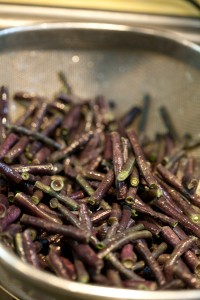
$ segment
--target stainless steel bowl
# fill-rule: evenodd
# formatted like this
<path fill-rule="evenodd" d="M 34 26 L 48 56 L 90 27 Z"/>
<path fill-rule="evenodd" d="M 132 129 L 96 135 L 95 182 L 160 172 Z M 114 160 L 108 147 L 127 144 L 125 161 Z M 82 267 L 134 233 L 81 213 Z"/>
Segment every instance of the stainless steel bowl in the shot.
<path fill-rule="evenodd" d="M 157 131 L 164 131 L 163 127 L 157 112 L 160 105 L 165 104 L 170 112 L 180 134 L 187 132 L 194 134 L 199 132 L 200 103 L 199 99 L 200 91 L 199 87 L 200 77 L 200 47 L 179 37 L 170 32 L 158 31 L 154 29 L 134 28 L 127 26 L 107 24 L 69 23 L 61 24 L 49 24 L 35 25 L 31 27 L 10 29 L 6 29 L 0 32 L 0 84 L 8 85 L 11 93 L 17 90 L 26 90 L 46 95 L 49 100 L 59 87 L 56 73 L 60 70 L 67 74 L 69 81 L 74 88 L 75 93 L 84 97 L 93 96 L 100 93 L 105 95 L 107 99 L 114 99 L 118 105 L 118 112 L 123 112 L 134 104 L 139 104 L 145 92 L 151 94 L 153 101 L 148 127 L 148 132 L 151 136 Z M 34 269 L 30 266 L 22 262 L 0 243 L 0 282 L 8 290 L 22 300 L 26 300 L 99 299 L 161 299 L 165 300 L 174 299 L 200 299 L 200 290 L 172 291 L 162 291 L 150 292 L 104 287 L 67 281 L 42 271 Z M 11 103 L 11 117 L 17 113 L 15 104 Z"/>

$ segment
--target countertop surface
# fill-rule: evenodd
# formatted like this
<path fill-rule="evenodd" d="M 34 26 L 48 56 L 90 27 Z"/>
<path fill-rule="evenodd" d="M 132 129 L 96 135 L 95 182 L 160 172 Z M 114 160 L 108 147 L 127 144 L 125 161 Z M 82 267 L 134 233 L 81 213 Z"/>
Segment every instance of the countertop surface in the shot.
<path fill-rule="evenodd" d="M 8 4 L 9 3 L 15 4 L 32 5 L 49 6 L 70 8 L 83 9 L 90 9 L 105 10 L 125 12 L 162 14 L 168 15 L 191 16 L 200 17 L 200 9 L 197 8 L 198 3 L 200 6 L 200 0 L 194 0 L 192 1 L 184 0 L 133 0 L 87 0 L 8 0 L 6 1 L 0 1 L 0 3 Z M 194 4 L 195 1 L 196 7 Z"/>

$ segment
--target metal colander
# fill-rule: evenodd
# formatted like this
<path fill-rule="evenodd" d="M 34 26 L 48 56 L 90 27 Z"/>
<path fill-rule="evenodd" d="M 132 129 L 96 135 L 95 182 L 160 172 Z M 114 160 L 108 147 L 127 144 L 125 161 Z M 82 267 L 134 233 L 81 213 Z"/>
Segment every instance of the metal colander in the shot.
<path fill-rule="evenodd" d="M 129 28 L 125 26 L 69 24 L 65 25 L 55 24 L 23 29 L 5 30 L 1 33 L 0 44 L 0 83 L 8 86 L 12 95 L 16 91 L 22 90 L 39 93 L 50 100 L 60 87 L 57 72 L 61 70 L 65 73 L 75 93 L 83 97 L 93 97 L 99 94 L 105 95 L 108 100 L 113 99 L 118 105 L 117 111 L 123 114 L 131 105 L 141 105 L 144 94 L 149 93 L 153 99 L 147 133 L 152 136 L 157 131 L 165 130 L 158 114 L 159 106 L 166 105 L 180 134 L 187 132 L 197 134 L 199 129 L 198 124 L 200 113 L 200 47 L 185 41 L 181 41 L 179 37 L 172 34 L 148 29 Z M 14 103 L 11 107 L 13 116 L 16 109 Z"/>
<path fill-rule="evenodd" d="M 117 114 L 121 114 L 134 105 L 141 105 L 143 96 L 148 93 L 152 98 L 152 105 L 147 128 L 148 135 L 152 136 L 157 132 L 163 132 L 165 129 L 158 112 L 160 106 L 165 105 L 169 111 L 179 134 L 190 133 L 194 135 L 199 134 L 200 102 L 200 47 L 187 41 L 172 33 L 158 31 L 153 29 L 135 28 L 118 25 L 70 23 L 72 24 L 57 24 L 38 25 L 31 27 L 4 30 L 0 32 L 0 83 L 9 87 L 11 97 L 14 92 L 23 90 L 38 93 L 46 97 L 49 102 L 55 93 L 60 89 L 57 72 L 61 70 L 65 73 L 75 93 L 84 98 L 93 97 L 99 94 L 104 94 L 107 100 L 114 100 L 117 104 Z M 157 292 L 132 291 L 72 283 L 37 270 L 25 265 L 0 246 L 0 264 L 1 282 L 9 290 L 22 299 L 41 299 L 45 300 L 77 299 L 185 299 L 200 299 L 199 291 Z M 11 118 L 16 116 L 16 105 L 11 102 Z"/>

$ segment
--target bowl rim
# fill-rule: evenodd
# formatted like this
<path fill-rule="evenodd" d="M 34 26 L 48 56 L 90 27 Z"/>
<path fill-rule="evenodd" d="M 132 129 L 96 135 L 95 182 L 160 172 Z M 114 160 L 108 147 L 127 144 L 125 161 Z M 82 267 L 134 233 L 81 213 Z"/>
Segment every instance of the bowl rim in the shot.
<path fill-rule="evenodd" d="M 0 38 L 5 36 L 12 35 L 19 33 L 35 31 L 35 32 L 39 31 L 44 30 L 48 31 L 53 29 L 56 30 L 69 30 L 76 29 L 97 30 L 114 31 L 129 32 L 141 34 L 144 34 L 148 36 L 156 36 L 157 38 L 161 38 L 165 39 L 170 40 L 188 48 L 200 54 L 200 45 L 188 40 L 178 33 L 168 29 L 160 29 L 153 27 L 148 27 L 139 25 L 137 26 L 106 23 L 84 22 L 50 22 L 46 23 L 39 23 L 31 25 L 25 26 L 20 26 L 7 28 L 0 30 Z"/>
<path fill-rule="evenodd" d="M 173 299 L 179 300 L 186 299 L 195 300 L 199 299 L 199 290 L 189 290 L 167 291 L 146 291 L 120 288 L 100 286 L 91 284 L 87 284 L 67 280 L 56 276 L 48 272 L 37 269 L 32 266 L 27 264 L 22 261 L 4 245 L 0 244 L 0 264 L 4 264 L 4 267 L 8 267 L 11 272 L 14 268 L 15 273 L 20 275 L 20 277 L 28 278 L 40 286 L 45 285 L 47 289 L 49 285 L 50 286 L 58 291 L 58 289 L 69 294 L 76 294 L 78 298 L 80 296 L 85 297 L 99 297 L 103 299 L 105 297 L 108 299 L 130 299 L 161 300 L 175 300 Z"/>
<path fill-rule="evenodd" d="M 86 297 L 89 299 L 92 299 L 92 297 L 106 297 L 107 300 L 112 299 L 123 299 L 129 300 L 133 299 L 148 300 L 158 300 L 162 299 L 173 300 L 176 298 L 176 300 L 182 300 L 186 299 L 195 300 L 199 299 L 200 295 L 200 290 L 189 290 L 167 291 L 146 291 L 111 287 L 107 287 L 90 284 L 80 283 L 60 278 L 48 272 L 37 269 L 30 265 L 22 261 L 4 245 L 0 244 L 0 263 L 4 268 L 7 267 L 10 271 L 14 271 L 15 274 L 25 279 L 29 278 L 33 281 L 33 285 L 40 286 L 45 285 L 47 289 L 49 285 L 50 286 L 58 291 L 58 288 L 62 294 L 65 293 L 69 295 L 72 294 L 76 294 L 77 296 Z"/>

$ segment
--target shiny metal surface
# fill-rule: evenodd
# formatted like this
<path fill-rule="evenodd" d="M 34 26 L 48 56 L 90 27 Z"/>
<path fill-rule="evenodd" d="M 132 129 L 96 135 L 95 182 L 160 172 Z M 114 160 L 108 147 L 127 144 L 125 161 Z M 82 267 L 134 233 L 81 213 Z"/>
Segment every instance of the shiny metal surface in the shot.
<path fill-rule="evenodd" d="M 14 4 L 10 5 L 5 3 L 3 4 L 0 3 L 0 10 L 1 14 L 0 23 L 0 28 L 12 27 L 17 26 L 22 26 L 45 22 L 91 22 L 106 23 L 133 26 L 140 26 L 171 30 L 176 33 L 180 34 L 184 38 L 197 43 L 200 43 L 200 23 L 199 18 L 177 17 L 168 15 L 168 16 L 152 14 L 125 12 L 108 11 L 85 9 L 75 9 L 54 7 L 19 5 Z"/>
<path fill-rule="evenodd" d="M 15 294 L 22 300 L 41 300 L 39 299 L 48 300 L 64 300 L 68 299 L 73 300 L 83 299 L 92 300 L 94 299 L 99 300 L 118 300 L 116 299 L 125 300 L 175 300 L 184 300 L 182 299 L 196 300 L 200 298 L 200 291 L 190 290 L 174 292 L 176 291 L 160 291 L 156 292 L 148 291 L 139 291 L 126 289 L 102 287 L 88 284 L 82 284 L 65 280 L 43 272 L 23 263 L 1 245 L 0 250 L 0 257 L 1 261 L 0 266 L 1 280 L 3 285 L 8 285 L 9 281 L 9 286 L 8 290 Z"/>
<path fill-rule="evenodd" d="M 150 120 L 156 120 L 149 123 L 149 134 L 163 130 L 157 111 L 159 106 L 165 103 L 176 122 L 178 131 L 182 134 L 186 131 L 194 134 L 199 132 L 199 118 L 200 112 L 199 93 L 200 71 L 200 47 L 169 32 L 150 29 L 109 24 L 68 23 L 58 24 L 45 24 L 23 28 L 6 29 L 0 32 L 0 82 L 9 86 L 12 95 L 14 91 L 23 89 L 47 95 L 49 100 L 59 87 L 56 72 L 62 69 L 66 73 L 71 84 L 77 94 L 85 97 L 94 96 L 100 93 L 105 95 L 107 99 L 114 99 L 118 105 L 118 112 L 122 112 L 128 109 L 131 105 L 140 103 L 144 93 L 149 92 L 153 99 L 152 110 Z M 174 292 L 175 291 L 161 291 L 155 292 L 137 291 L 104 287 L 67 281 L 33 268 L 23 263 L 11 253 L 2 245 L 0 245 L 0 283 L 9 291 L 15 295 L 21 300 L 49 300 L 108 299 L 112 300 L 117 299 L 138 299 L 189 300 L 200 299 L 200 291 L 191 290 Z M 11 108 L 14 115 L 16 106 L 12 104 Z"/>

